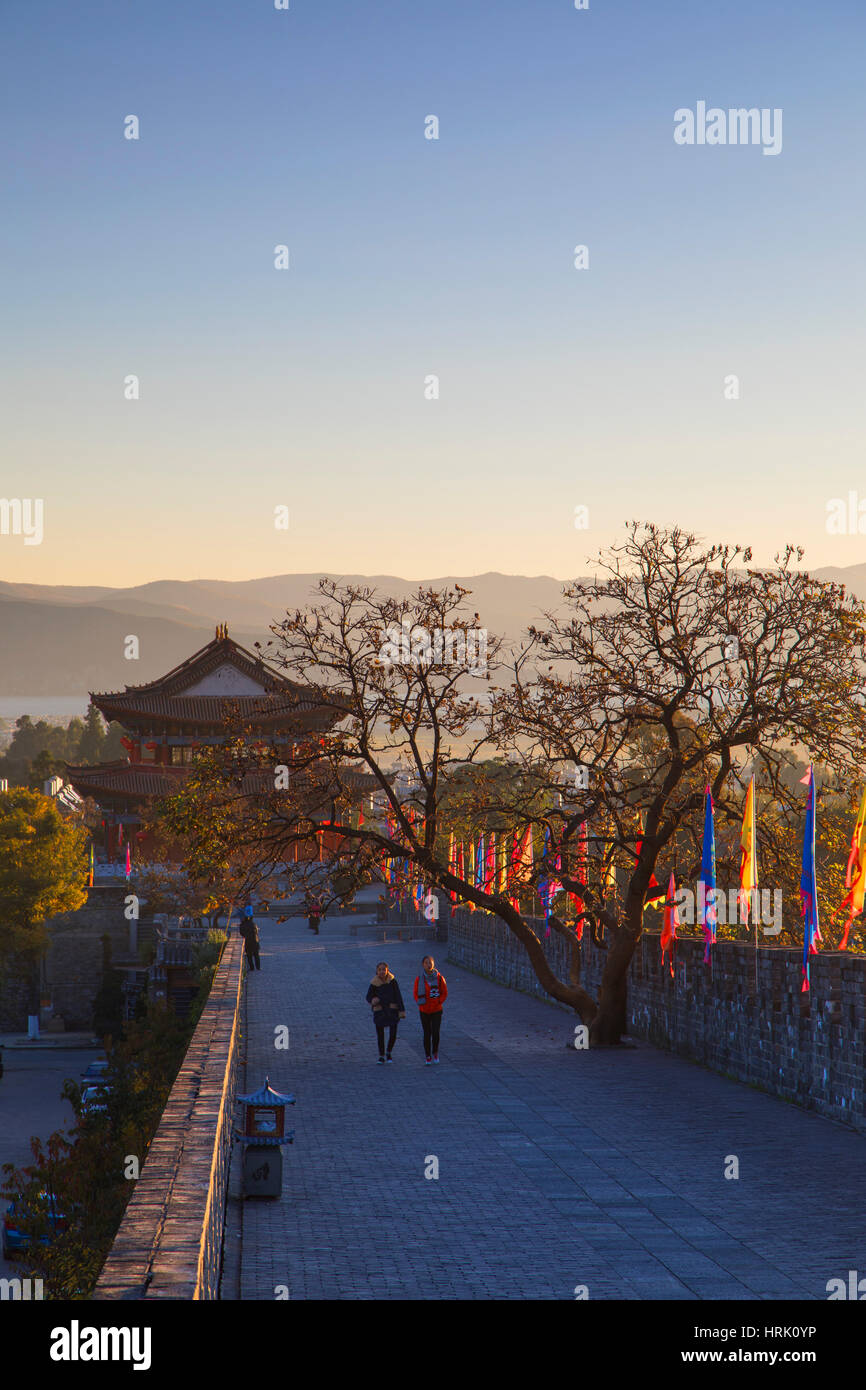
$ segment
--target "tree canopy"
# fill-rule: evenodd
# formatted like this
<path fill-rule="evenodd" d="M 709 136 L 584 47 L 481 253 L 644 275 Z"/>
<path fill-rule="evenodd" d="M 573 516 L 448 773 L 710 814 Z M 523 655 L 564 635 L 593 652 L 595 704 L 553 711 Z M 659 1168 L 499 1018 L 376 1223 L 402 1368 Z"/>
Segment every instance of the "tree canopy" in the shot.
<path fill-rule="evenodd" d="M 0 959 L 10 954 L 39 955 L 46 943 L 44 920 L 59 913 L 79 909 L 87 899 L 88 867 L 86 857 L 87 834 L 83 827 L 64 819 L 52 799 L 27 789 L 13 788 L 0 796 Z"/>
<path fill-rule="evenodd" d="M 795 920 L 805 794 L 793 773 L 806 762 L 814 763 L 826 829 L 823 887 L 840 890 L 846 817 L 856 803 L 866 747 L 866 722 L 860 696 L 866 608 L 837 584 L 820 582 L 799 567 L 803 554 L 789 546 L 768 569 L 755 567 L 748 548 L 705 544 L 689 533 L 634 522 L 622 542 L 598 557 L 594 578 L 565 586 L 562 610 L 546 615 L 510 650 L 466 608 L 467 590 L 421 590 L 399 601 L 367 587 L 321 581 L 319 602 L 276 623 L 265 654 L 289 675 L 315 682 L 340 715 L 331 732 L 281 751 L 241 736 L 200 763 L 182 796 L 191 865 L 200 880 L 245 857 L 253 876 L 278 863 L 293 865 L 296 881 L 322 874 L 319 864 L 300 854 L 330 835 L 332 877 L 359 882 L 382 873 L 383 862 L 502 920 L 524 946 L 542 987 L 581 1014 L 594 1042 L 616 1042 L 625 1028 L 626 971 L 640 937 L 653 877 L 664 883 L 670 870 L 693 881 L 698 869 L 705 788 L 714 797 L 723 866 L 734 867 L 744 788 L 753 771 L 758 789 L 762 881 L 783 892 L 788 922 Z M 607 956 L 597 999 L 582 986 L 574 928 L 552 911 L 548 921 L 574 944 L 569 980 L 557 978 L 535 926 L 539 887 L 579 898 L 578 927 L 586 924 Z M 481 825 L 531 837 L 534 853 L 510 854 L 507 885 L 461 871 L 449 854 L 451 832 L 473 833 Z M 267 773 L 268 794 L 251 797 L 244 788 L 250 770 Z"/>

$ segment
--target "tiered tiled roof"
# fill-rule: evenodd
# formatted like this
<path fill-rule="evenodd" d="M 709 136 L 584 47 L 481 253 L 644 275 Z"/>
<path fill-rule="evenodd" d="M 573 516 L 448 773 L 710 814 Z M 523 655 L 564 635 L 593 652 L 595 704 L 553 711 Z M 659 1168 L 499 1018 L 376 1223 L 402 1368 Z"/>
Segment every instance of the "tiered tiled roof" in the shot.
<path fill-rule="evenodd" d="M 220 627 L 213 641 L 161 678 L 138 686 L 127 686 L 123 692 L 91 693 L 91 699 L 107 720 L 114 720 L 133 730 L 142 720 L 148 724 L 181 724 L 211 727 L 222 724 L 227 714 L 232 713 L 258 727 L 296 732 L 321 731 L 331 727 L 340 717 L 325 693 L 286 678 L 228 637 L 226 628 Z M 188 692 L 218 670 L 227 666 L 261 687 L 261 692 L 253 694 L 208 694 Z"/>
<path fill-rule="evenodd" d="M 67 766 L 67 776 L 81 796 L 90 796 L 98 801 L 100 797 L 120 796 L 134 800 L 166 796 L 176 792 L 190 771 L 190 767 L 136 763 L 131 764 L 123 759 L 114 762 L 90 766 Z M 266 795 L 274 791 L 273 772 L 267 769 L 256 769 L 245 773 L 241 790 L 244 795 Z M 342 768 L 340 777 L 343 784 L 361 791 L 371 791 L 377 784 L 372 776 L 360 770 Z"/>
<path fill-rule="evenodd" d="M 91 699 L 107 720 L 115 720 L 140 737 L 165 740 L 173 726 L 193 730 L 190 742 L 195 743 L 196 731 L 222 729 L 229 714 L 238 718 L 244 726 L 286 737 L 328 730 L 342 717 L 324 692 L 287 679 L 228 637 L 226 626 L 219 626 L 213 641 L 161 678 L 117 693 L 92 694 Z M 120 760 L 95 766 L 67 766 L 67 776 L 81 796 L 136 802 L 173 794 L 189 774 L 190 765 Z M 225 694 L 203 693 L 197 687 L 227 667 L 240 675 L 239 685 L 253 683 L 261 687 L 257 693 L 232 693 L 230 680 Z M 265 769 L 247 773 L 242 790 L 247 794 L 266 794 L 273 789 L 273 775 Z M 343 782 L 360 790 L 372 789 L 375 781 L 363 772 L 343 770 Z"/>
<path fill-rule="evenodd" d="M 121 795 L 140 798 L 164 796 L 175 792 L 189 772 L 189 768 L 182 766 L 175 767 L 141 763 L 131 764 L 124 759 L 112 762 L 88 766 L 77 766 L 67 765 L 67 776 L 81 796 L 92 796 L 98 800 L 100 795 Z"/>

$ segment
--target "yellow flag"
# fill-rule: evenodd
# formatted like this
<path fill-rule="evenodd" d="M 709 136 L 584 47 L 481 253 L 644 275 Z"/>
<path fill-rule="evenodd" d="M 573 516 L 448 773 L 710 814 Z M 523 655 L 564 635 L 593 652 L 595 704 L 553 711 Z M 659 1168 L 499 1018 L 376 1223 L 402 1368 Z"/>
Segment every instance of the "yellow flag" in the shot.
<path fill-rule="evenodd" d="M 850 888 L 857 886 L 858 877 L 862 876 L 862 869 L 858 875 L 858 869 L 863 858 L 864 842 L 866 838 L 866 788 L 864 788 L 859 809 L 854 831 L 852 835 L 851 848 L 846 874 L 846 886 Z M 861 911 L 863 901 L 861 892 L 860 907 Z"/>
<path fill-rule="evenodd" d="M 475 849 L 474 836 L 470 836 L 468 859 L 465 874 L 465 881 L 474 887 L 476 880 Z M 469 911 L 476 911 L 476 905 L 474 902 L 467 900 L 465 904 Z"/>
<path fill-rule="evenodd" d="M 603 887 L 602 895 L 606 898 L 615 896 L 617 884 L 616 875 L 616 868 L 612 855 L 605 866 L 602 883 Z"/>
<path fill-rule="evenodd" d="M 864 789 L 851 842 L 851 847 L 846 872 L 846 886 L 849 890 L 840 907 L 849 907 L 849 915 L 839 946 L 840 951 L 847 949 L 849 933 L 855 916 L 862 914 L 866 897 L 866 789 Z"/>
<path fill-rule="evenodd" d="M 507 870 L 508 838 L 506 832 L 501 832 L 497 844 L 496 893 L 505 894 L 507 890 Z"/>
<path fill-rule="evenodd" d="M 755 806 L 754 777 L 751 778 L 747 791 L 740 839 L 741 853 L 740 875 L 738 901 L 741 919 L 748 924 L 752 891 L 757 889 L 756 823 Z"/>

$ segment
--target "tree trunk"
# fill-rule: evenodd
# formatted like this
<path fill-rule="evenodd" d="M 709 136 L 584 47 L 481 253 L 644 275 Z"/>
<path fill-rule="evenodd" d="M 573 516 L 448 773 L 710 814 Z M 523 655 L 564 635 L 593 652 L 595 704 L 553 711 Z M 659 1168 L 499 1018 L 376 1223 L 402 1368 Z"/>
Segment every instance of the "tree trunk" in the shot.
<path fill-rule="evenodd" d="M 590 1025 L 596 1016 L 596 1003 L 584 988 L 574 980 L 575 960 L 573 954 L 570 972 L 573 982 L 566 986 L 556 977 L 548 962 L 541 941 L 520 915 L 509 905 L 498 909 L 498 915 L 524 947 L 537 979 L 547 993 L 559 1001 L 574 1009 L 584 1024 Z M 552 915 L 551 923 L 556 929 L 568 935 L 567 930 Z"/>
<path fill-rule="evenodd" d="M 627 1030 L 627 985 L 628 969 L 642 931 L 642 914 L 640 902 L 636 899 L 627 904 L 627 920 L 617 928 L 606 961 L 599 992 L 598 1009 L 590 1028 L 590 1045 L 614 1045 L 619 1043 Z"/>

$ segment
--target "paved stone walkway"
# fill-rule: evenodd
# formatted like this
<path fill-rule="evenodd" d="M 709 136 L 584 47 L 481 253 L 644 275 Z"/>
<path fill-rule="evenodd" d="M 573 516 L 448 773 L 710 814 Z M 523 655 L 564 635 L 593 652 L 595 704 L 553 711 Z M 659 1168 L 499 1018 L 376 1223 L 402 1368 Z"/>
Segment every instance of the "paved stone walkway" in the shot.
<path fill-rule="evenodd" d="M 285 1150 L 282 1200 L 229 1200 L 223 1298 L 274 1299 L 277 1286 L 288 1286 L 290 1299 L 573 1299 L 577 1285 L 586 1285 L 590 1299 L 826 1299 L 826 1281 L 866 1267 L 862 1188 L 866 1137 L 653 1049 L 581 1052 L 565 1046 L 573 1026 L 567 1014 L 448 965 L 443 948 L 437 962 L 448 980 L 440 1066 L 425 1068 L 412 982 L 426 948 L 422 943 L 384 945 L 351 939 L 348 919 L 324 922 L 318 939 L 297 919 L 281 924 L 260 920 L 263 968 L 247 980 L 247 1090 L 259 1087 L 267 1073 L 275 1087 L 298 1096 L 290 1115 L 297 1141 Z M 397 977 L 408 1005 L 391 1066 L 377 1066 L 374 1028 L 364 996 L 378 960 L 386 958 Z M 284 1023 L 290 1030 L 289 1052 L 274 1049 L 274 1029 Z M 739 1158 L 739 1180 L 723 1177 L 727 1155 Z M 439 1159 L 439 1179 L 424 1178 L 430 1155 Z"/>

